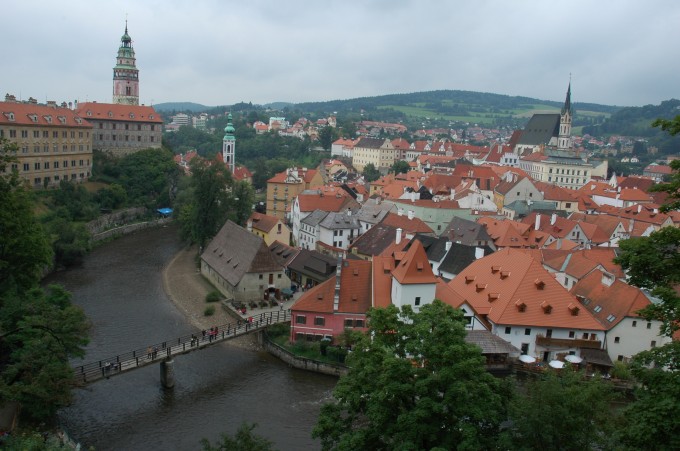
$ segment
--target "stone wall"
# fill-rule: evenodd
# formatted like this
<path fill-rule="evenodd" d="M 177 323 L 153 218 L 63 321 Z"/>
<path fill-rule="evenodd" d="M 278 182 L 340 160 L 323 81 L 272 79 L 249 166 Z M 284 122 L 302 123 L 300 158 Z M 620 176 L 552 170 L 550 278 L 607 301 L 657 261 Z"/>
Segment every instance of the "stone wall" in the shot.
<path fill-rule="evenodd" d="M 346 374 L 350 370 L 347 366 L 336 364 L 325 363 L 314 360 L 296 356 L 274 343 L 267 338 L 266 333 L 262 333 L 262 345 L 266 351 L 282 360 L 295 368 L 311 371 L 334 376 L 340 376 Z"/>
<path fill-rule="evenodd" d="M 147 214 L 148 210 L 143 207 L 135 207 L 100 216 L 100 217 L 87 223 L 86 227 L 93 236 L 98 234 L 108 229 L 117 227 L 122 224 L 124 224 L 132 219 L 138 218 Z"/>
<path fill-rule="evenodd" d="M 146 229 L 146 228 L 159 226 L 168 223 L 173 220 L 170 218 L 161 218 L 161 219 L 125 225 L 104 231 L 100 233 L 92 235 L 91 242 L 96 242 L 118 236 L 129 234 L 139 230 Z"/>

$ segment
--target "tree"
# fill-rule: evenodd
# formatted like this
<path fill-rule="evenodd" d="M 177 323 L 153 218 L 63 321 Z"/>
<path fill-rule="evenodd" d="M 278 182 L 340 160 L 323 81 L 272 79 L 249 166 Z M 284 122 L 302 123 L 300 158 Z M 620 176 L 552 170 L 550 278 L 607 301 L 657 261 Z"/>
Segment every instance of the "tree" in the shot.
<path fill-rule="evenodd" d="M 669 164 L 674 171 L 668 183 L 664 183 L 658 184 L 652 187 L 652 191 L 663 192 L 669 193 L 667 203 L 661 207 L 661 211 L 666 212 L 680 209 L 680 160 L 674 160 Z"/>
<path fill-rule="evenodd" d="M 10 144 L 4 139 L 0 138 L 0 293 L 9 287 L 16 285 L 22 289 L 26 289 L 36 283 L 43 271 L 52 264 L 52 252 L 50 244 L 44 231 L 33 212 L 33 193 L 26 185 L 15 169 L 11 169 L 11 164 L 17 164 L 17 159 L 12 155 L 16 150 L 16 144 Z M 9 172 L 5 171 L 10 168 Z"/>
<path fill-rule="evenodd" d="M 368 163 L 364 168 L 362 174 L 368 183 L 376 180 L 381 177 L 380 176 L 380 172 L 376 169 L 374 164 L 370 163 Z"/>
<path fill-rule="evenodd" d="M 326 127 L 321 128 L 318 134 L 318 138 L 321 145 L 324 150 L 329 151 L 333 142 L 339 137 L 337 131 L 334 127 L 328 126 L 324 126 Z"/>
<path fill-rule="evenodd" d="M 234 183 L 230 198 L 229 219 L 241 226 L 245 226 L 247 220 L 253 212 L 254 193 L 251 185 L 245 181 L 239 181 Z"/>
<path fill-rule="evenodd" d="M 549 371 L 536 379 L 529 380 L 523 388 L 525 393 L 516 395 L 510 407 L 510 418 L 513 426 L 506 432 L 510 441 L 505 448 L 521 450 L 539 450 L 543 449 L 564 450 L 610 449 L 615 420 L 610 407 L 614 394 L 611 386 L 599 378 L 585 379 L 583 372 L 576 372 L 568 368 L 559 372 Z"/>
<path fill-rule="evenodd" d="M 639 353 L 633 359 L 630 370 L 640 385 L 635 392 L 636 399 L 624 412 L 625 425 L 622 429 L 622 442 L 632 448 L 643 449 L 680 449 L 680 342 L 672 341 L 662 346 Z M 673 227 L 665 227 L 647 237 L 630 239 L 620 242 L 620 255 L 615 261 L 626 271 L 633 285 L 649 289 L 658 300 L 639 312 L 646 320 L 657 320 L 661 322 L 661 333 L 671 339 L 680 328 L 680 296 L 677 290 L 680 279 L 680 229 Z"/>
<path fill-rule="evenodd" d="M 500 423 L 506 419 L 506 409 L 510 394 L 506 385 L 486 372 L 482 355 L 478 347 L 466 343 L 463 314 L 436 299 L 432 304 L 423 306 L 419 313 L 414 313 L 410 306 L 403 307 L 401 311 L 392 305 L 385 309 L 372 309 L 369 313 L 369 332 L 363 336 L 347 359 L 350 370 L 346 376 L 341 377 L 334 392 L 335 402 L 323 406 L 312 436 L 320 438 L 324 450 L 376 449 L 493 449 L 499 434 Z"/>
<path fill-rule="evenodd" d="M 410 166 L 409 163 L 403 160 L 398 160 L 390 167 L 389 172 L 395 174 L 406 173 L 410 170 Z"/>
<path fill-rule="evenodd" d="M 232 184 L 231 174 L 223 163 L 216 161 L 210 161 L 200 158 L 194 158 L 191 162 L 191 194 L 186 204 L 181 206 L 179 216 L 183 238 L 199 244 L 199 246 L 204 246 L 208 240 L 214 236 L 226 220 L 231 198 L 228 191 Z"/>
<path fill-rule="evenodd" d="M 659 118 L 652 122 L 652 127 L 660 127 L 664 131 L 668 132 L 671 136 L 675 136 L 680 134 L 680 115 L 676 115 L 673 119 L 668 120 Z"/>
<path fill-rule="evenodd" d="M 251 424 L 243 423 L 239 428 L 233 437 L 223 433 L 220 440 L 213 445 L 205 438 L 201 440 L 202 451 L 271 451 L 274 449 L 270 441 L 262 437 L 256 435 L 253 431 L 258 424 Z"/>

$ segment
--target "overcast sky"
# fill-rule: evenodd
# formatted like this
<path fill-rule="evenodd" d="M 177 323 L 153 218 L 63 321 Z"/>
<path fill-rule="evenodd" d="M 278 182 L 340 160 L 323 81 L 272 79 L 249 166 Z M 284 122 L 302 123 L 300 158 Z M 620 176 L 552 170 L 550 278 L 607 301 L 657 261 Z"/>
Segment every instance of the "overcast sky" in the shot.
<path fill-rule="evenodd" d="M 190 101 L 212 106 L 246 101 L 260 104 L 277 101 L 307 102 L 446 89 L 468 90 L 563 101 L 571 73 L 572 101 L 627 106 L 654 104 L 680 96 L 680 1 L 674 0 L 518 0 L 514 1 L 378 0 L 275 1 L 167 0 L 101 1 L 90 0 L 2 0 L 3 59 L 0 68 L 0 95 L 11 93 L 22 99 L 111 102 L 113 66 L 127 18 L 140 72 L 140 103 L 149 104 L 174 101 Z"/>

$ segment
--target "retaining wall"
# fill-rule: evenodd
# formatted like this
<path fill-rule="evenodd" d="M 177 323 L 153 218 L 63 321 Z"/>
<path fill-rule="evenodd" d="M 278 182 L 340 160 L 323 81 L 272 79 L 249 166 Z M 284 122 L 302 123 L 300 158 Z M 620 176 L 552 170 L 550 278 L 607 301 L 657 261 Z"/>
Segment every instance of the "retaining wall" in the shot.
<path fill-rule="evenodd" d="M 349 370 L 349 368 L 343 365 L 339 365 L 321 362 L 314 360 L 295 356 L 283 348 L 272 342 L 267 338 L 266 333 L 262 333 L 262 344 L 265 350 L 275 356 L 292 366 L 301 369 L 339 377 L 340 376 L 346 374 Z"/>

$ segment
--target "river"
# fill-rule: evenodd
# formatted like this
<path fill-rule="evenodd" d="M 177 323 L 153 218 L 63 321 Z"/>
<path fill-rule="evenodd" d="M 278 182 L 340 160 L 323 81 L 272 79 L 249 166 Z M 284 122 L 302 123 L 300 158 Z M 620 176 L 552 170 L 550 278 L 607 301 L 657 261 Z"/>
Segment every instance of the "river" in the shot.
<path fill-rule="evenodd" d="M 255 432 L 272 441 L 278 451 L 320 449 L 319 443 L 310 437 L 321 405 L 329 400 L 336 382 L 335 378 L 294 369 L 266 353 L 247 350 L 225 343 L 175 358 L 175 388 L 170 390 L 161 389 L 158 365 L 153 365 L 76 390 L 72 405 L 59 411 L 59 419 L 71 436 L 87 447 L 92 446 L 99 450 L 199 450 L 201 437 L 215 442 L 222 432 L 232 434 L 243 422 L 258 423 Z M 61 284 L 73 294 L 73 302 L 83 308 L 92 323 L 91 340 L 83 363 L 103 358 L 196 331 L 164 293 L 162 281 L 162 269 L 182 247 L 175 227 L 145 230 L 98 247 L 87 256 L 82 266 L 53 274 L 44 282 Z"/>

